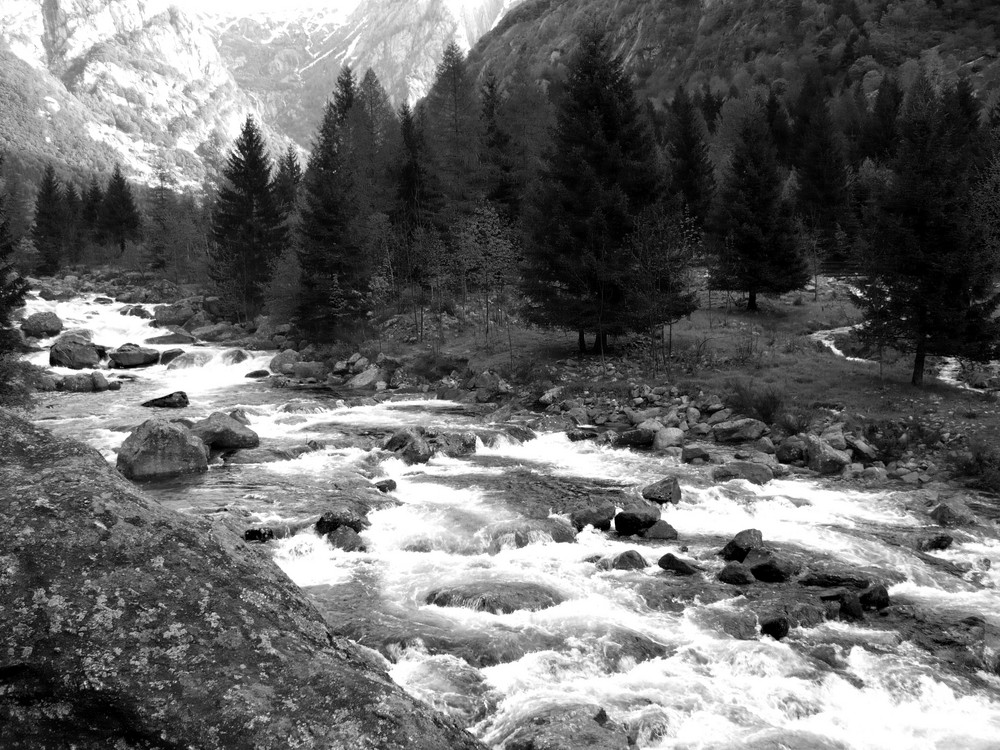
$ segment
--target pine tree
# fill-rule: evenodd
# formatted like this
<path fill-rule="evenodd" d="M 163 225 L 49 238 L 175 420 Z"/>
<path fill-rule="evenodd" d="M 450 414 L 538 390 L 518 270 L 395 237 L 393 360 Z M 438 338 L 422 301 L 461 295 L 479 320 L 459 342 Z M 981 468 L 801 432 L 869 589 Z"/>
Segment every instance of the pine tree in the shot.
<path fill-rule="evenodd" d="M 893 158 L 897 141 L 896 122 L 903 95 L 895 78 L 887 75 L 880 85 L 871 111 L 868 115 L 862 128 L 859 150 L 861 157 L 886 162 Z"/>
<path fill-rule="evenodd" d="M 173 190 L 174 180 L 165 167 L 161 166 L 157 171 L 157 181 L 152 191 L 150 218 L 153 225 L 148 247 L 150 266 L 152 270 L 162 272 L 167 268 L 171 251 L 171 236 L 174 222 L 177 218 Z"/>
<path fill-rule="evenodd" d="M 819 257 L 828 265 L 842 268 L 848 260 L 848 248 L 839 246 L 838 238 L 845 232 L 852 234 L 849 175 L 841 139 L 836 131 L 825 103 L 817 102 L 818 110 L 810 115 L 803 138 L 803 148 L 798 157 L 797 172 L 799 188 L 797 208 L 817 247 Z"/>
<path fill-rule="evenodd" d="M 137 241 L 141 235 L 141 220 L 132 191 L 118 164 L 116 164 L 104 196 L 99 217 L 99 225 L 102 236 L 108 241 L 118 246 L 120 256 L 125 253 L 127 240 Z"/>
<path fill-rule="evenodd" d="M 475 95 L 474 83 L 468 71 L 465 57 L 456 43 L 452 42 L 445 49 L 430 90 L 421 105 L 425 119 L 427 142 L 432 168 L 445 196 L 444 215 L 441 219 L 443 229 L 458 215 L 470 212 L 480 189 L 478 170 L 478 154 L 480 139 L 478 111 L 479 107 Z"/>
<path fill-rule="evenodd" d="M 714 288 L 743 291 L 748 294 L 748 310 L 757 311 L 757 294 L 779 294 L 802 287 L 808 279 L 807 271 L 799 251 L 791 212 L 782 198 L 782 182 L 774 146 L 762 112 L 749 112 L 740 127 L 730 166 L 719 189 L 711 225 L 716 247 L 717 257 L 711 280 Z"/>
<path fill-rule="evenodd" d="M 276 202 L 285 220 L 294 210 L 298 203 L 298 195 L 303 176 L 296 149 L 291 143 L 279 161 L 273 187 Z"/>
<path fill-rule="evenodd" d="M 11 223 L 9 215 L 9 196 L 4 189 L 0 194 L 0 359 L 9 355 L 15 348 L 17 339 L 13 331 L 13 316 L 23 304 L 28 290 L 28 284 L 13 268 L 13 256 L 16 249 L 16 243 L 11 231 Z M 4 390 L 8 387 L 7 383 L 0 382 L 0 390 Z M 0 153 L 0 167 L 4 157 Z M 6 368 L 0 367 L 0 373 Z"/>
<path fill-rule="evenodd" d="M 83 197 L 83 203 L 81 216 L 89 241 L 96 241 L 99 233 L 99 221 L 100 213 L 104 200 L 104 193 L 96 177 L 92 177 L 87 189 Z"/>
<path fill-rule="evenodd" d="M 591 26 L 582 33 L 578 49 L 570 61 L 566 89 L 557 106 L 557 122 L 537 190 L 526 217 L 528 268 L 525 291 L 535 304 L 531 314 L 538 323 L 577 328 L 582 350 L 585 330 L 597 331 L 599 348 L 604 346 L 606 334 L 621 331 L 623 293 L 613 271 L 620 265 L 627 236 L 634 230 L 634 217 L 661 196 L 661 177 L 654 143 L 619 57 L 613 57 L 607 40 L 601 31 Z"/>
<path fill-rule="evenodd" d="M 503 121 L 503 98 L 496 75 L 491 70 L 486 73 L 481 89 L 481 123 L 482 135 L 479 158 L 483 173 L 486 200 L 501 207 L 506 217 L 510 219 L 518 216 L 520 209 L 520 192 L 514 172 L 513 140 Z"/>
<path fill-rule="evenodd" d="M 671 180 L 669 192 L 680 199 L 701 226 L 708 218 L 715 186 L 714 181 L 713 166 L 709 157 L 707 139 L 707 130 L 700 113 L 683 87 L 679 87 L 671 104 L 672 121 L 667 140 L 667 154 L 669 159 Z"/>
<path fill-rule="evenodd" d="M 53 275 L 62 265 L 64 257 L 64 207 L 63 190 L 52 165 L 47 164 L 35 201 L 35 218 L 32 236 L 40 257 L 38 273 L 42 275 Z"/>
<path fill-rule="evenodd" d="M 861 334 L 869 340 L 915 354 L 911 383 L 922 386 L 927 355 L 963 356 L 980 361 L 997 356 L 996 324 L 993 319 L 1000 300 L 995 290 L 1000 270 L 996 237 L 1000 230 L 994 201 L 1000 199 L 1000 175 L 995 166 L 980 186 L 975 185 L 976 157 L 983 136 L 976 107 L 965 107 L 965 119 L 959 119 L 952 104 L 964 95 L 953 90 L 939 96 L 922 75 L 907 92 L 896 127 L 898 146 L 892 164 L 894 176 L 874 202 L 867 232 L 867 245 L 862 256 L 864 279 L 858 299 L 865 319 Z"/>
<path fill-rule="evenodd" d="M 67 183 L 64 190 L 64 246 L 66 250 L 66 260 L 71 263 L 79 262 L 82 254 L 82 247 L 84 236 L 82 218 L 82 199 L 75 185 Z"/>
<path fill-rule="evenodd" d="M 354 107 L 357 90 L 357 83 L 353 72 L 349 65 L 344 64 L 338 76 L 334 93 L 333 105 L 336 113 L 337 125 L 341 126 L 345 123 L 350 112 Z"/>
<path fill-rule="evenodd" d="M 328 103 L 304 176 L 301 236 L 300 262 L 303 289 L 297 317 L 298 325 L 315 339 L 333 339 L 340 326 L 361 318 L 364 312 L 365 269 L 357 232 L 353 224 L 356 214 L 352 199 L 353 192 L 349 172 L 345 169 L 341 145 L 340 112 L 336 103 Z"/>
<path fill-rule="evenodd" d="M 272 187 L 272 164 L 260 132 L 252 116 L 248 116 L 229 156 L 223 175 L 223 184 L 216 198 L 211 222 L 213 240 L 211 275 L 241 319 L 252 320 L 262 309 L 264 290 L 269 279 L 271 265 L 281 251 L 285 241 L 285 229 Z"/>
<path fill-rule="evenodd" d="M 368 69 L 357 88 L 354 105 L 343 128 L 342 136 L 345 152 L 345 162 L 356 191 L 356 201 L 360 214 L 365 217 L 375 213 L 387 214 L 391 211 L 394 194 L 394 184 L 391 173 L 392 167 L 399 157 L 399 125 L 388 96 L 373 70 Z"/>

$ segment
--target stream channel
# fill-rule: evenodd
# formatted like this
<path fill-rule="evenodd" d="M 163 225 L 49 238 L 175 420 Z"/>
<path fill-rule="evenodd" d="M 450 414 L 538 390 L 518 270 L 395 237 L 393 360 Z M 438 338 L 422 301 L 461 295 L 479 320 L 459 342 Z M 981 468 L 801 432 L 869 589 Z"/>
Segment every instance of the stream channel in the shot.
<path fill-rule="evenodd" d="M 319 440 L 325 447 L 291 460 L 211 466 L 206 475 L 143 485 L 148 495 L 183 513 L 211 514 L 224 509 L 245 518 L 247 527 L 309 519 L 348 478 L 392 478 L 396 504 L 370 512 L 363 553 L 337 550 L 310 529 L 268 543 L 277 564 L 309 594 L 335 630 L 383 654 L 392 677 L 412 694 L 459 720 L 487 745 L 498 747 L 533 717 L 580 705 L 600 707 L 642 748 L 1000 749 L 1000 675 L 956 660 L 948 645 L 968 630 L 994 659 L 1000 647 L 1000 543 L 993 521 L 956 534 L 955 544 L 934 556 L 955 566 L 931 564 L 911 547 L 886 541 L 933 530 L 903 492 L 869 491 L 844 484 L 781 478 L 761 487 L 739 480 L 714 485 L 703 467 L 682 466 L 675 458 L 568 440 L 564 433 L 542 433 L 523 444 L 500 437 L 464 459 L 439 457 L 417 466 L 374 448 L 393 430 L 414 424 L 455 431 L 488 427 L 488 416 L 457 403 L 398 396 L 377 405 L 347 407 L 335 394 L 279 388 L 244 376 L 266 366 L 274 352 L 252 352 L 249 360 L 229 365 L 222 346 L 208 345 L 211 360 L 199 367 L 107 371 L 108 378 L 127 377 L 120 392 L 44 394 L 33 416 L 41 425 L 94 446 L 111 461 L 130 430 L 151 416 L 201 418 L 213 411 L 245 410 L 265 446 L 286 447 Z M 869 612 L 861 622 L 829 620 L 793 629 L 780 641 L 761 634 L 750 602 L 760 595 L 714 581 L 724 562 L 716 554 L 731 536 L 748 527 L 761 530 L 764 540 L 813 559 L 871 572 L 887 582 L 893 609 L 907 612 L 915 627 L 895 627 L 900 619 Z M 556 543 L 549 532 L 552 499 L 565 494 L 627 498 L 668 474 L 680 477 L 684 498 L 661 513 L 681 534 L 675 542 L 630 539 L 585 527 L 572 543 Z M 26 312 L 54 311 L 68 328 L 89 328 L 98 342 L 111 348 L 162 334 L 143 319 L 120 315 L 121 304 L 97 304 L 94 294 L 56 303 L 32 295 Z M 426 603 L 429 592 L 467 584 L 548 597 L 555 606 L 498 613 Z M 186 391 L 192 406 L 174 413 L 140 408 L 141 401 L 177 390 Z M 683 580 L 655 564 L 668 551 L 696 562 L 704 571 Z M 628 550 L 638 550 L 649 566 L 633 570 L 607 570 L 594 562 Z M 29 358 L 47 367 L 47 351 Z"/>

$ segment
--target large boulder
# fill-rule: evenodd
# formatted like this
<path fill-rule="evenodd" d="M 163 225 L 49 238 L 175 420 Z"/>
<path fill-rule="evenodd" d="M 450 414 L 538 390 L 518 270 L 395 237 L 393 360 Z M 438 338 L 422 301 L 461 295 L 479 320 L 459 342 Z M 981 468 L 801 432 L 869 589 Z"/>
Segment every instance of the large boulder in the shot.
<path fill-rule="evenodd" d="M 807 447 L 807 462 L 808 467 L 822 475 L 829 475 L 839 473 L 843 468 L 851 463 L 851 457 L 848 452 L 836 449 L 821 439 L 813 435 L 807 435 L 806 439 Z"/>
<path fill-rule="evenodd" d="M 94 391 L 94 381 L 91 373 L 82 373 L 75 373 L 65 376 L 59 383 L 59 389 L 68 392 L 90 392 Z"/>
<path fill-rule="evenodd" d="M 160 305 L 154 308 L 154 319 L 157 325 L 162 327 L 175 326 L 181 326 L 194 316 L 195 312 L 191 307 L 184 303 L 179 303 L 170 305 Z"/>
<path fill-rule="evenodd" d="M 293 365 L 301 360 L 301 355 L 296 351 L 292 349 L 286 349 L 273 357 L 270 362 L 268 367 L 271 372 L 277 374 L 284 374 L 284 367 L 287 365 Z"/>
<path fill-rule="evenodd" d="M 120 448 L 116 464 L 119 471 L 127 478 L 135 480 L 160 479 L 206 471 L 208 458 L 205 444 L 181 425 L 155 418 L 143 423 L 128 436 Z"/>
<path fill-rule="evenodd" d="M 592 501 L 583 502 L 569 513 L 571 524 L 579 531 L 590 524 L 597 530 L 608 531 L 617 511 L 615 505 L 608 500 L 596 499 Z"/>
<path fill-rule="evenodd" d="M 124 369 L 143 367 L 157 364 L 160 356 L 159 351 L 130 343 L 126 343 L 108 354 L 113 367 Z"/>
<path fill-rule="evenodd" d="M 221 412 L 213 412 L 210 416 L 194 424 L 190 429 L 191 434 L 198 438 L 206 445 L 213 449 L 224 451 L 258 447 L 260 443 L 258 434 L 232 417 Z"/>
<path fill-rule="evenodd" d="M 355 390 L 368 389 L 374 389 L 379 381 L 384 382 L 386 377 L 378 367 L 372 367 L 353 376 L 346 384 L 347 387 Z"/>
<path fill-rule="evenodd" d="M 92 369 L 98 366 L 105 353 L 104 348 L 94 344 L 91 340 L 89 332 L 77 331 L 73 331 L 62 334 L 49 349 L 49 366 L 60 366 L 75 369 Z"/>
<path fill-rule="evenodd" d="M 735 443 L 752 442 L 762 437 L 769 430 L 764 422 L 749 418 L 744 418 L 715 424 L 712 429 L 712 433 L 716 441 L 720 443 Z"/>
<path fill-rule="evenodd" d="M 643 488 L 641 494 L 644 499 L 661 504 L 679 504 L 682 497 L 680 485 L 676 477 L 667 477 Z"/>
<path fill-rule="evenodd" d="M 409 464 L 427 463 L 434 454 L 434 450 L 427 439 L 422 428 L 406 428 L 393 434 L 383 446 L 384 450 L 397 453 Z"/>
<path fill-rule="evenodd" d="M 719 482 L 723 482 L 735 479 L 743 479 L 755 484 L 762 485 L 772 480 L 774 476 L 772 469 L 766 465 L 750 461 L 731 461 L 723 465 L 712 468 L 711 475 L 712 479 Z"/>
<path fill-rule="evenodd" d="M 213 359 L 213 353 L 205 351 L 189 351 L 176 356 L 172 359 L 167 366 L 167 370 L 185 369 L 205 366 L 209 362 Z"/>
<path fill-rule="evenodd" d="M 329 371 L 328 367 L 324 362 L 314 361 L 306 362 L 305 360 L 292 364 L 293 371 L 291 376 L 303 380 L 313 378 L 317 380 L 321 380 L 325 379 Z"/>
<path fill-rule="evenodd" d="M 426 603 L 444 607 L 464 607 L 496 614 L 503 613 L 507 614 L 520 610 L 538 611 L 561 603 L 565 599 L 559 592 L 537 583 L 513 581 L 490 580 L 462 584 L 433 590 L 424 597 Z"/>
<path fill-rule="evenodd" d="M 157 408 L 184 408 L 189 405 L 189 401 L 185 392 L 181 391 L 177 391 L 164 396 L 155 398 L 142 403 L 142 407 Z"/>
<path fill-rule="evenodd" d="M 46 338 L 60 333 L 63 329 L 63 324 L 60 318 L 53 312 L 39 312 L 31 315 L 21 324 L 21 329 L 26 336 L 37 338 Z"/>
<path fill-rule="evenodd" d="M 785 464 L 790 464 L 805 461 L 807 457 L 808 445 L 805 439 L 798 435 L 793 435 L 780 442 L 776 448 L 775 455 L 778 461 Z"/>
<path fill-rule="evenodd" d="M 725 560 L 730 561 L 743 562 L 751 550 L 762 547 L 763 543 L 762 533 L 756 529 L 745 529 L 735 535 L 723 548 L 718 554 Z"/>
<path fill-rule="evenodd" d="M 616 515 L 614 521 L 616 532 L 622 536 L 629 536 L 641 533 L 655 524 L 660 518 L 660 512 L 657 507 L 643 508 L 638 506 L 628 510 L 624 510 Z"/>
<path fill-rule="evenodd" d="M 504 750 L 617 750 L 629 750 L 634 747 L 624 726 L 610 719 L 604 709 L 596 705 L 543 706 L 522 720 L 503 742 Z"/>
<path fill-rule="evenodd" d="M 204 750 L 276 750 L 293 744 L 301 750 L 325 748 L 378 748 L 382 750 L 484 750 L 465 732 L 393 683 L 380 659 L 333 632 L 306 595 L 275 565 L 268 550 L 248 545 L 225 524 L 174 511 L 147 497 L 115 473 L 97 451 L 75 442 L 57 438 L 26 421 L 0 411 L 0 525 L 13 532 L 4 542 L 0 594 L 5 605 L 0 633 L 4 688 L 0 693 L 0 746 L 7 748 L 200 748 Z"/>

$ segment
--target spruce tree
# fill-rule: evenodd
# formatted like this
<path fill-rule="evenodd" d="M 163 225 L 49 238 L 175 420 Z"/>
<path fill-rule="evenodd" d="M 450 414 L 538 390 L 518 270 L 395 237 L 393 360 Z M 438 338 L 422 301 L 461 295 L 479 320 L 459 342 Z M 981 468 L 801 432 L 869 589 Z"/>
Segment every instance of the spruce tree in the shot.
<path fill-rule="evenodd" d="M 338 75 L 334 92 L 333 104 L 337 119 L 337 124 L 342 127 L 354 105 L 357 92 L 357 84 L 355 76 L 350 66 L 345 64 Z"/>
<path fill-rule="evenodd" d="M 534 304 L 531 312 L 535 322 L 577 329 L 582 350 L 585 330 L 596 331 L 598 347 L 603 347 L 606 334 L 623 330 L 623 292 L 615 277 L 615 269 L 621 266 L 624 245 L 634 226 L 635 216 L 660 197 L 662 182 L 653 139 L 619 57 L 614 57 L 604 33 L 592 26 L 583 30 L 578 49 L 570 60 L 565 93 L 557 104 L 557 121 L 537 189 L 526 217 L 528 271 L 525 275 L 525 291 Z"/>
<path fill-rule="evenodd" d="M 9 196 L 5 189 L 0 194 L 0 359 L 10 356 L 17 344 L 17 338 L 13 331 L 14 315 L 23 304 L 28 290 L 28 283 L 14 270 L 13 257 L 16 247 L 16 243 L 11 230 Z M 9 385 L 0 381 L 0 390 L 4 390 Z M 0 167 L 4 157 L 0 153 Z M 7 370 L 0 365 L 0 373 Z"/>
<path fill-rule="evenodd" d="M 482 167 L 486 199 L 501 208 L 506 218 L 511 219 L 519 215 L 520 205 L 520 192 L 514 172 L 513 139 L 503 120 L 503 107 L 504 101 L 496 75 L 490 69 L 486 74 L 480 91 L 481 105 L 480 113 L 482 134 L 479 160 Z"/>
<path fill-rule="evenodd" d="M 368 69 L 357 88 L 353 107 L 343 129 L 342 139 L 344 143 L 346 165 L 352 176 L 359 211 L 364 218 L 377 213 L 387 214 L 391 211 L 394 194 L 394 183 L 392 179 L 392 168 L 399 156 L 399 125 L 388 96 L 373 70 Z"/>
<path fill-rule="evenodd" d="M 81 217 L 88 239 L 92 242 L 96 241 L 99 233 L 99 220 L 101 208 L 104 200 L 104 193 L 95 175 L 91 180 L 83 197 Z"/>
<path fill-rule="evenodd" d="M 40 257 L 38 273 L 42 275 L 53 275 L 62 265 L 64 258 L 64 232 L 65 212 L 62 186 L 55 173 L 54 167 L 48 163 L 36 196 L 34 213 L 35 217 L 32 236 Z"/>
<path fill-rule="evenodd" d="M 911 383 L 922 386 L 927 355 L 961 356 L 981 360 L 997 356 L 996 326 L 993 319 L 1000 300 L 995 291 L 999 269 L 996 238 L 1000 230 L 994 201 L 1000 198 L 996 168 L 979 187 L 976 183 L 976 159 L 983 135 L 976 107 L 967 107 L 961 120 L 951 103 L 964 95 L 951 90 L 941 97 L 921 75 L 907 92 L 896 127 L 899 142 L 892 163 L 893 177 L 875 200 L 866 233 L 867 244 L 861 257 L 864 278 L 858 298 L 864 317 L 862 336 L 879 345 L 889 345 L 915 355 Z M 982 199 L 993 192 L 992 201 Z"/>
<path fill-rule="evenodd" d="M 879 87 L 874 103 L 863 124 L 859 146 L 860 157 L 886 162 L 893 158 L 897 141 L 896 122 L 902 102 L 903 94 L 895 78 L 891 76 L 886 76 Z"/>
<path fill-rule="evenodd" d="M 223 183 L 216 198 L 211 221 L 211 231 L 214 243 L 210 273 L 239 317 L 244 320 L 252 320 L 261 310 L 265 288 L 269 279 L 271 264 L 280 253 L 285 241 L 285 229 L 273 190 L 271 159 L 267 152 L 261 133 L 252 117 L 248 116 L 229 156 L 222 175 Z"/>
<path fill-rule="evenodd" d="M 279 161 L 273 187 L 275 200 L 284 218 L 287 219 L 297 205 L 299 189 L 302 180 L 303 174 L 295 147 L 291 143 Z"/>
<path fill-rule="evenodd" d="M 800 253 L 790 208 L 782 198 L 782 180 L 774 146 L 763 113 L 751 111 L 743 118 L 730 165 L 719 188 L 711 225 L 716 251 L 716 263 L 710 275 L 713 288 L 747 292 L 749 311 L 757 311 L 757 294 L 779 294 L 803 287 L 809 277 Z"/>
<path fill-rule="evenodd" d="M 671 104 L 672 122 L 667 138 L 667 152 L 670 170 L 670 192 L 681 200 L 702 227 L 708 218 L 715 186 L 714 181 L 713 166 L 709 157 L 706 126 L 700 113 L 683 87 L 679 87 Z"/>
<path fill-rule="evenodd" d="M 157 169 L 157 181 L 152 191 L 150 218 L 153 226 L 148 245 L 149 262 L 152 270 L 162 272 L 167 268 L 171 252 L 170 241 L 174 222 L 178 220 L 172 187 L 174 180 L 164 167 Z"/>
<path fill-rule="evenodd" d="M 356 214 L 352 199 L 353 192 L 348 171 L 345 167 L 341 147 L 341 113 L 335 102 L 327 103 L 322 123 L 311 153 L 303 181 L 300 263 L 302 275 L 302 294 L 297 317 L 298 325 L 315 339 L 328 340 L 335 338 L 338 328 L 362 317 L 364 312 L 365 268 L 354 221 Z"/>
<path fill-rule="evenodd" d="M 127 240 L 138 240 L 141 235 L 141 220 L 132 191 L 121 170 L 120 165 L 116 164 L 102 202 L 99 218 L 100 233 L 105 239 L 118 247 L 120 256 L 125 253 Z"/>

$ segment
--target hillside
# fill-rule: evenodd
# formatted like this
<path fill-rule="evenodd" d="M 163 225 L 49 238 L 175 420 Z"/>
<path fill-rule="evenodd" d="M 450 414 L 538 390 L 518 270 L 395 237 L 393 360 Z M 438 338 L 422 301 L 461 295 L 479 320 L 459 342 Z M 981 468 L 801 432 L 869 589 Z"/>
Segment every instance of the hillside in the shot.
<path fill-rule="evenodd" d="M 742 88 L 756 82 L 784 79 L 792 85 L 809 67 L 818 67 L 830 78 L 849 83 L 864 81 L 867 90 L 878 83 L 884 70 L 911 67 L 921 60 L 943 77 L 969 73 L 980 91 L 995 92 L 1000 77 L 997 30 L 1000 26 L 1000 5 L 986 0 L 963 0 L 943 3 L 926 0 L 832 0 L 824 3 L 798 0 L 640 0 L 528 0 L 505 17 L 472 51 L 473 66 L 480 71 L 489 66 L 504 76 L 523 63 L 538 80 L 558 80 L 563 69 L 562 59 L 574 46 L 577 27 L 591 17 L 605 24 L 641 93 L 655 100 L 670 95 L 677 85 L 708 86 L 724 94 L 732 84 Z"/>
<path fill-rule="evenodd" d="M 349 64 L 360 77 L 369 66 L 376 72 L 394 103 L 413 102 L 427 93 L 444 47 L 454 39 L 467 50 L 522 0 L 364 0 L 346 16 L 335 9 L 308 12 L 304 15 L 279 10 L 242 18 L 206 15 L 200 19 L 210 31 L 222 56 L 241 88 L 258 100 L 266 119 L 307 149 L 322 115 L 322 104 L 330 94 L 342 65 Z"/>

